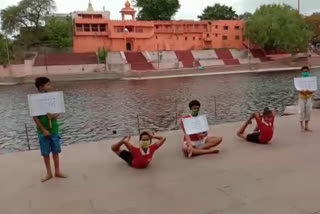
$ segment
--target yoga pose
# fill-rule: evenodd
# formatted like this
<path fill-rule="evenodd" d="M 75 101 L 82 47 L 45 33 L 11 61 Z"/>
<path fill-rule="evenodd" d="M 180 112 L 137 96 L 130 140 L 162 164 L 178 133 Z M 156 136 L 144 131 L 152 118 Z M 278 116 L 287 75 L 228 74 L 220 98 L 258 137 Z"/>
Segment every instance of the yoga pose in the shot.
<path fill-rule="evenodd" d="M 268 108 L 265 108 L 263 114 L 257 113 L 252 115 L 245 123 L 240 129 L 237 133 L 238 136 L 249 142 L 261 144 L 268 144 L 272 138 L 273 137 L 274 127 L 274 123 L 275 113 Z M 255 118 L 257 125 L 253 133 L 249 134 L 248 135 L 245 131 L 249 124 L 252 124 L 252 119 L 253 119 Z"/>
<path fill-rule="evenodd" d="M 112 151 L 115 153 L 126 162 L 128 163 L 128 165 L 134 168 L 138 168 L 140 169 L 148 167 L 151 161 L 156 150 L 162 146 L 166 140 L 166 138 L 152 135 L 147 132 L 142 132 L 140 135 L 140 146 L 138 147 L 134 146 L 130 141 L 130 137 L 124 137 L 121 141 L 117 143 L 112 146 Z M 158 140 L 156 142 L 152 144 L 152 143 L 153 138 L 154 139 Z M 123 145 L 128 149 L 121 149 L 122 145 Z"/>

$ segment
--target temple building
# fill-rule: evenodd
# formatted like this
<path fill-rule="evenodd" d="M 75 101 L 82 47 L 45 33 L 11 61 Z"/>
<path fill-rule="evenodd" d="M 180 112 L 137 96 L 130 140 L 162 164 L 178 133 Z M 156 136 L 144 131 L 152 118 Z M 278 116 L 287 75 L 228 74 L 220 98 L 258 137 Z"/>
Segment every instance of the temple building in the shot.
<path fill-rule="evenodd" d="M 194 21 L 185 20 L 173 21 L 139 21 L 135 19 L 136 12 L 132 7 L 129 1 L 127 0 L 124 6 L 120 11 L 122 20 L 114 20 L 110 19 L 110 12 L 106 11 L 95 11 L 90 1 L 89 3 L 88 10 L 74 12 L 72 16 L 74 25 L 73 48 L 73 53 L 85 53 L 94 52 L 103 47 L 109 51 L 173 51 L 192 50 L 215 49 L 243 49 L 243 31 L 245 22 L 241 20 Z"/>

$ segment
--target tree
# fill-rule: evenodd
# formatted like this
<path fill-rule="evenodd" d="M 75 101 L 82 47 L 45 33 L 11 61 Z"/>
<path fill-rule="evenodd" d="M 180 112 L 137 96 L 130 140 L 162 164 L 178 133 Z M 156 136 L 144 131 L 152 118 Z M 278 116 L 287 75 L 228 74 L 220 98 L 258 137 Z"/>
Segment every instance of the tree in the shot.
<path fill-rule="evenodd" d="M 10 6 L 2 10 L 0 15 L 2 22 L 2 30 L 3 30 L 9 33 L 14 33 L 12 32 L 17 31 L 22 27 L 35 27 L 37 30 L 41 25 L 46 15 L 55 11 L 56 7 L 54 0 L 22 0 L 15 6 Z"/>
<path fill-rule="evenodd" d="M 320 43 L 320 13 L 315 13 L 310 16 L 306 17 L 305 20 L 309 28 L 312 32 L 312 40 L 311 38 L 312 43 Z"/>
<path fill-rule="evenodd" d="M 6 37 L 4 35 L 0 34 L 0 65 L 5 65 L 9 64 L 8 59 L 8 53 L 9 51 L 9 55 L 11 61 L 12 55 L 11 45 L 10 43 Z"/>
<path fill-rule="evenodd" d="M 248 12 L 246 12 L 241 15 L 239 17 L 240 20 L 248 20 L 252 15 L 252 13 Z"/>
<path fill-rule="evenodd" d="M 140 20 L 171 20 L 171 19 L 176 13 L 180 7 L 180 5 L 179 0 L 136 0 L 134 1 L 135 7 L 139 8 L 139 11 L 137 19 Z"/>
<path fill-rule="evenodd" d="M 246 23 L 245 33 L 245 37 L 249 39 L 253 43 L 259 45 L 267 51 L 277 50 L 286 51 L 293 53 L 293 54 L 300 51 L 306 51 L 311 34 L 302 16 L 294 9 L 291 6 L 283 4 L 283 5 L 278 4 L 262 5 Z"/>
<path fill-rule="evenodd" d="M 207 6 L 203 11 L 202 15 L 201 15 L 197 17 L 201 20 L 233 20 L 238 18 L 238 16 L 231 6 L 229 7 L 218 3 L 213 6 Z"/>
<path fill-rule="evenodd" d="M 70 47 L 72 46 L 72 30 L 73 30 L 71 18 L 63 19 L 56 19 L 54 18 L 49 20 L 45 27 L 45 33 L 47 37 L 49 45 L 52 47 L 57 48 L 61 48 L 59 49 Z"/>

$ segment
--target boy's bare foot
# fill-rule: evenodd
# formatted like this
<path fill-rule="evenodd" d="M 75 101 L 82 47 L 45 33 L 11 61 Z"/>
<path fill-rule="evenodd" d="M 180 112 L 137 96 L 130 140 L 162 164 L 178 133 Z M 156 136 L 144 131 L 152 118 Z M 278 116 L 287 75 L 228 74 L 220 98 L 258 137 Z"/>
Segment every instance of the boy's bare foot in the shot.
<path fill-rule="evenodd" d="M 47 173 L 46 178 L 45 176 L 42 180 L 41 178 L 41 182 L 45 182 L 51 179 L 52 179 L 53 176 L 48 174 Z"/>
<path fill-rule="evenodd" d="M 305 128 L 305 131 L 310 132 L 312 132 L 312 130 L 308 128 Z"/>
<path fill-rule="evenodd" d="M 66 178 L 68 177 L 60 172 L 56 172 L 58 173 L 55 173 L 55 177 L 60 178 Z"/>

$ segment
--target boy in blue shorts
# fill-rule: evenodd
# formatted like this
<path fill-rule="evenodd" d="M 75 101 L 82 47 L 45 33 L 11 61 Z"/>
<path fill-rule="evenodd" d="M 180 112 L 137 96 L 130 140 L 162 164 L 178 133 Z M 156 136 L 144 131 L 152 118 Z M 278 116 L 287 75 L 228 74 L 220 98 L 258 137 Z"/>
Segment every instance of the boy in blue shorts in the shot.
<path fill-rule="evenodd" d="M 41 153 L 43 157 L 47 173 L 47 175 L 40 181 L 44 182 L 49 180 L 54 176 L 51 169 L 50 158 L 50 153 L 52 153 L 52 157 L 54 162 L 55 172 L 55 177 L 60 178 L 66 178 L 65 174 L 62 174 L 60 170 L 59 159 L 59 153 L 61 153 L 61 148 L 60 141 L 61 139 L 59 135 L 59 126 L 57 120 L 59 114 L 52 114 L 48 113 L 47 115 L 38 116 L 33 118 L 37 126 L 37 132 L 39 140 Z M 50 79 L 44 77 L 40 77 L 35 80 L 35 85 L 40 93 L 50 92 L 51 88 Z"/>

